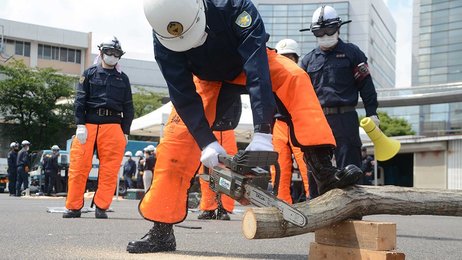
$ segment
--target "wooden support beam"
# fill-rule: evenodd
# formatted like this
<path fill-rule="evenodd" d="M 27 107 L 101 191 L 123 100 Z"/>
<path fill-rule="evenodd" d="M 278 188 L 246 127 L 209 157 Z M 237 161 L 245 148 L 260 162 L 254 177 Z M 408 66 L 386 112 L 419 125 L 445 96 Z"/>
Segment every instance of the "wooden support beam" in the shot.
<path fill-rule="evenodd" d="M 364 259 L 373 260 L 404 260 L 406 256 L 402 253 L 391 251 L 376 251 L 365 249 L 344 247 L 324 245 L 314 242 L 310 244 L 309 255 L 308 259 L 311 260 L 360 260 Z"/>
<path fill-rule="evenodd" d="M 315 242 L 320 244 L 344 247 L 357 248 L 379 251 L 382 250 L 394 250 L 396 247 L 396 224 L 388 222 L 377 222 L 353 220 L 355 221 L 343 221 L 315 231 Z"/>
<path fill-rule="evenodd" d="M 342 189 L 334 189 L 309 202 L 295 204 L 294 207 L 301 211 L 308 219 L 306 227 L 301 228 L 293 225 L 282 219 L 282 214 L 275 208 L 248 208 L 244 214 L 242 228 L 244 236 L 249 239 L 278 238 L 292 236 L 312 232 L 316 230 L 350 218 L 356 218 L 368 215 L 381 214 L 412 215 L 433 215 L 462 216 L 462 191 L 450 190 L 435 190 L 388 186 L 364 186 L 357 185 Z"/>

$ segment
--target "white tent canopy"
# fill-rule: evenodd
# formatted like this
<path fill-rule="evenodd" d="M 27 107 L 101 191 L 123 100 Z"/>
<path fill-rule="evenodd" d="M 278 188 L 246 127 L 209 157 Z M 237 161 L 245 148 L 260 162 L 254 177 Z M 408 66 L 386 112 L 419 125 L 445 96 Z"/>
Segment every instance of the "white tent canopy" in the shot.
<path fill-rule="evenodd" d="M 169 102 L 156 110 L 148 114 L 133 120 L 130 132 L 131 135 L 150 136 L 162 136 L 163 127 L 167 121 L 172 109 L 172 104 L 173 103 Z M 242 107 L 242 112 L 240 120 L 238 125 L 235 131 L 237 141 L 246 143 L 250 142 L 251 137 L 253 132 L 253 120 L 249 97 L 248 95 L 241 95 Z"/>

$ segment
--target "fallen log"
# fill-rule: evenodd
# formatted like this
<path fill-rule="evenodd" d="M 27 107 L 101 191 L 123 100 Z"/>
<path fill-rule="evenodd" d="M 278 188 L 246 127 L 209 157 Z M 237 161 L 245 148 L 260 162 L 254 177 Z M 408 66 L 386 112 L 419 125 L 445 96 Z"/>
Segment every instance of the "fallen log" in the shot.
<path fill-rule="evenodd" d="M 301 211 L 308 219 L 307 225 L 301 228 L 291 224 L 284 220 L 281 213 L 275 208 L 248 208 L 244 214 L 242 225 L 242 230 L 245 237 L 249 239 L 279 238 L 298 235 L 315 231 L 320 228 L 329 226 L 337 222 L 352 218 L 357 219 L 363 216 L 379 214 L 410 215 L 429 215 L 462 216 L 462 191 L 449 190 L 422 189 L 391 186 L 379 186 L 381 187 L 357 185 L 343 189 L 334 189 L 309 202 L 294 204 L 294 207 Z"/>

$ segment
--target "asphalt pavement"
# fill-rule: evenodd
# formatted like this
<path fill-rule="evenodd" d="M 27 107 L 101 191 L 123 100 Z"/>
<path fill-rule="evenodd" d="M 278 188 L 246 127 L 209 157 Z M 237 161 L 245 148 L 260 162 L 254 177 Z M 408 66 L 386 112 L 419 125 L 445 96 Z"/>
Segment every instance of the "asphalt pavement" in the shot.
<path fill-rule="evenodd" d="M 61 213 L 47 213 L 49 207 L 64 207 L 64 198 L 30 197 L 10 197 L 6 194 L 0 194 L 0 259 L 168 259 L 307 259 L 310 242 L 314 241 L 313 233 L 287 238 L 259 240 L 248 240 L 241 234 L 241 221 L 245 207 L 237 206 L 231 221 L 205 220 L 197 220 L 198 212 L 190 212 L 186 220 L 174 228 L 177 241 L 177 251 L 169 253 L 137 254 L 126 253 L 126 245 L 131 240 L 139 239 L 152 227 L 152 223 L 145 220 L 138 213 L 137 206 L 139 201 L 119 199 L 112 203 L 113 212 L 108 213 L 110 219 L 95 219 L 93 212 L 83 213 L 81 219 L 63 219 Z M 435 259 L 458 260 L 462 259 L 462 217 L 377 215 L 364 217 L 364 219 L 397 223 L 397 251 L 405 253 L 407 259 Z M 89 208 L 90 200 L 85 200 L 85 206 Z"/>

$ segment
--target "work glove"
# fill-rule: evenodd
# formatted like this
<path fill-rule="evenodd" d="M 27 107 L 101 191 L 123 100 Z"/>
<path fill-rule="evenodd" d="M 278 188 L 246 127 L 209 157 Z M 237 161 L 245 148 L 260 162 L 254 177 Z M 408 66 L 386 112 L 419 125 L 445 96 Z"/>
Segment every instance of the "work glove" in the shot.
<path fill-rule="evenodd" d="M 227 154 L 224 148 L 216 141 L 214 141 L 205 147 L 202 151 L 200 160 L 206 167 L 211 168 L 218 165 L 219 163 L 218 159 L 218 155 L 227 155 Z"/>
<path fill-rule="evenodd" d="M 274 150 L 272 142 L 272 134 L 258 133 L 254 133 L 252 140 L 245 150 L 248 151 L 274 151 Z"/>
<path fill-rule="evenodd" d="M 86 143 L 87 135 L 87 130 L 85 125 L 77 125 L 76 136 L 76 137 L 82 145 Z"/>
<path fill-rule="evenodd" d="M 377 115 L 373 115 L 369 117 L 374 123 L 378 128 L 380 125 L 380 120 Z"/>

